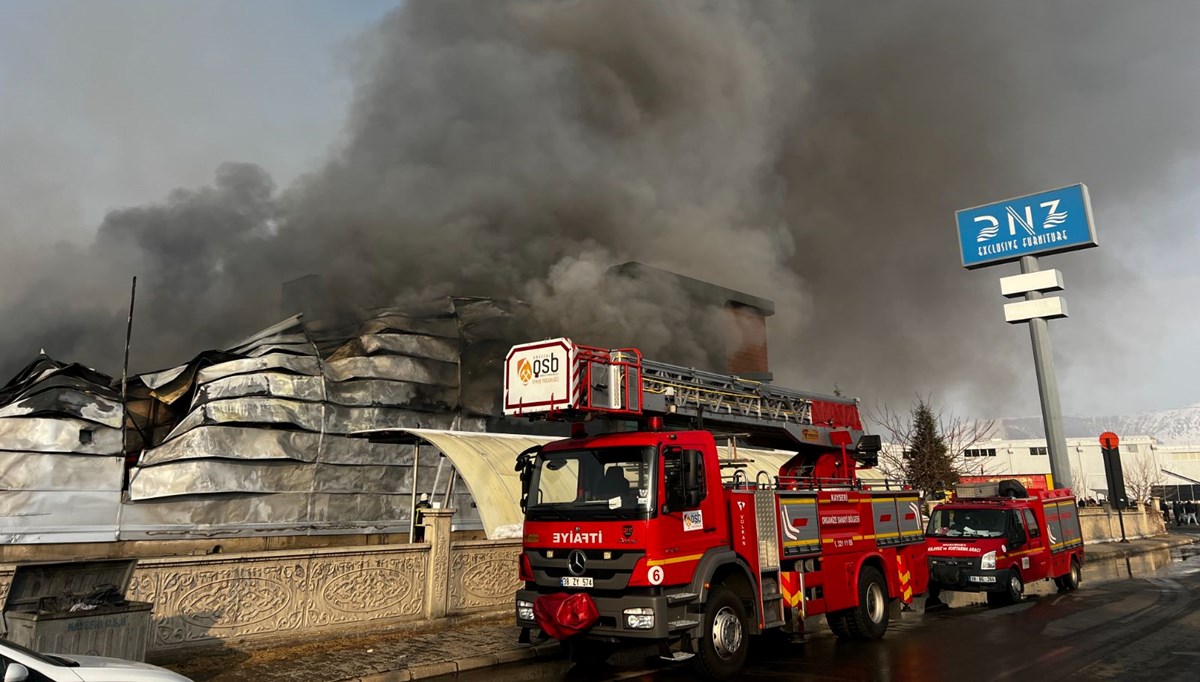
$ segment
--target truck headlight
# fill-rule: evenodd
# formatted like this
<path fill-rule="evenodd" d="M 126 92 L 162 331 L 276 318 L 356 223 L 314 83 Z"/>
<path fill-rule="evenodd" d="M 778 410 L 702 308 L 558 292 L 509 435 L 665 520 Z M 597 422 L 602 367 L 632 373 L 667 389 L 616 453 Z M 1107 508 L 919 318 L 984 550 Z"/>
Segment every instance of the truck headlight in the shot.
<path fill-rule="evenodd" d="M 981 569 L 986 570 L 995 570 L 996 566 L 996 551 L 991 551 L 984 554 L 981 559 Z"/>
<path fill-rule="evenodd" d="M 655 617 L 652 609 L 645 607 L 637 607 L 623 610 L 623 614 L 625 618 L 626 626 L 630 629 L 653 629 L 655 624 Z"/>
<path fill-rule="evenodd" d="M 535 619 L 533 606 L 532 602 L 521 600 L 516 600 L 517 620 L 528 621 L 534 621 Z"/>

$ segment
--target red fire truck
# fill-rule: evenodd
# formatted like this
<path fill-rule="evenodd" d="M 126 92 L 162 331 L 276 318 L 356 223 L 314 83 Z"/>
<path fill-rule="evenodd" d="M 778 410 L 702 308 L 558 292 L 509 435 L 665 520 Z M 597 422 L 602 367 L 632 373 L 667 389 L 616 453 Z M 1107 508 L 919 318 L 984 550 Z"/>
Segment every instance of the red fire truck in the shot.
<path fill-rule="evenodd" d="M 568 642 L 576 659 L 604 659 L 621 641 L 657 642 L 663 659 L 690 662 L 702 676 L 719 679 L 735 675 L 747 659 L 750 636 L 777 630 L 802 635 L 806 618 L 824 615 L 836 636 L 853 639 L 879 639 L 904 603 L 927 589 L 927 560 L 917 494 L 901 488 L 873 489 L 856 472 L 876 464 L 880 437 L 863 434 L 856 400 L 796 392 L 767 384 L 644 360 L 635 349 L 604 350 L 555 339 L 513 347 L 506 360 L 505 414 L 572 420 L 572 437 L 523 453 L 516 465 L 523 482 L 524 540 L 515 613 L 526 642 L 533 630 Z M 779 448 L 795 454 L 773 471 L 753 471 L 746 446 Z M 728 439 L 730 446 L 718 448 L 717 438 Z"/>
<path fill-rule="evenodd" d="M 986 592 L 989 605 L 996 606 L 1011 604 L 1021 599 L 1025 585 L 1038 580 L 1053 579 L 1060 590 L 1073 590 L 1079 587 L 1084 554 L 1076 499 L 1068 489 L 1027 491 L 1018 481 L 957 485 L 952 499 L 933 508 L 927 530 L 927 538 L 930 581 L 929 598 L 934 602 L 941 590 Z"/>

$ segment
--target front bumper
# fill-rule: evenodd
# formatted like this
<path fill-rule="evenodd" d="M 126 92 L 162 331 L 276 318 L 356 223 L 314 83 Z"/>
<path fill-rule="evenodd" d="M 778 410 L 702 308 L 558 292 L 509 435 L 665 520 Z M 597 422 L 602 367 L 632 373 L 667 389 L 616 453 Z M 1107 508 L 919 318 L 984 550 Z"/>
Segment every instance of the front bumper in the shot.
<path fill-rule="evenodd" d="M 588 637 L 658 640 L 674 637 L 686 632 L 694 635 L 698 632 L 701 619 L 700 615 L 688 613 L 688 603 L 670 603 L 665 595 L 624 595 L 617 597 L 593 596 L 592 597 L 600 616 L 598 623 L 587 633 Z M 624 610 L 641 607 L 651 609 L 655 617 L 653 628 L 635 629 L 627 627 Z M 515 600 L 532 602 L 543 593 L 529 589 L 522 589 L 517 591 Z M 522 619 L 517 615 L 518 626 L 529 628 L 538 628 L 536 621 Z"/>
<path fill-rule="evenodd" d="M 970 592 L 979 592 L 1002 591 L 1007 589 L 1007 570 L 986 570 L 979 568 L 979 559 L 929 558 L 929 572 L 931 584 L 944 590 Z"/>

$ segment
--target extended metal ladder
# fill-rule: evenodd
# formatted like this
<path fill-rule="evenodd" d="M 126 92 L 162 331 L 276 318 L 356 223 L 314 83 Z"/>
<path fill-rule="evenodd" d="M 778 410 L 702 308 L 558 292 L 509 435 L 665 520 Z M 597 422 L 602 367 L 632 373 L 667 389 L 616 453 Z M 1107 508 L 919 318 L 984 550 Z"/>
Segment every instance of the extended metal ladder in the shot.
<path fill-rule="evenodd" d="M 759 443 L 783 447 L 801 444 L 830 446 L 853 445 L 863 433 L 856 399 L 797 391 L 758 381 L 643 359 L 638 351 L 631 349 L 607 350 L 577 346 L 574 371 L 577 379 L 575 385 L 580 393 L 575 402 L 576 410 L 631 415 L 657 415 L 673 421 L 688 420 L 705 429 L 743 432 Z M 835 431 L 843 432 L 841 436 L 830 436 Z"/>

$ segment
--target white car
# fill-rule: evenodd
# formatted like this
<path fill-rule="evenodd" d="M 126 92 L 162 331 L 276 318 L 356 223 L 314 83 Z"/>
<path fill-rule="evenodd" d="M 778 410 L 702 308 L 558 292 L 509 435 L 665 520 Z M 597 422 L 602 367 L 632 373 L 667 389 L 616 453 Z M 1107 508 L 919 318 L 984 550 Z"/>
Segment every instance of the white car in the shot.
<path fill-rule="evenodd" d="M 41 654 L 7 641 L 0 640 L 0 668 L 4 682 L 192 682 L 188 678 L 160 667 L 134 661 L 96 656 Z"/>

